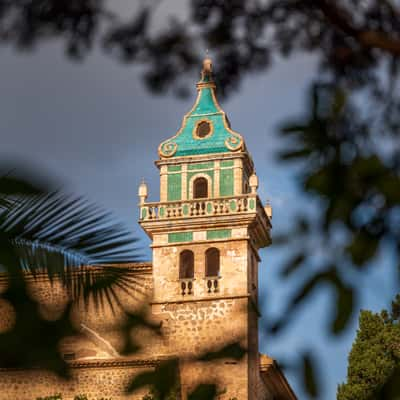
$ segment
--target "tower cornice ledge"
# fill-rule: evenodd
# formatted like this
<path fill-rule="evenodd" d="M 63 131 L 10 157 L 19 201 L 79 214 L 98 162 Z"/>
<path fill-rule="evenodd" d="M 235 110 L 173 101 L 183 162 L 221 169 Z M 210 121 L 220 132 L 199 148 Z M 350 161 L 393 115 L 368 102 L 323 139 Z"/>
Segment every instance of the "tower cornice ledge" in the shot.
<path fill-rule="evenodd" d="M 206 229 L 229 229 L 237 227 L 248 227 L 254 234 L 254 238 L 258 247 L 263 247 L 268 246 L 271 242 L 270 231 L 272 227 L 271 222 L 264 209 L 257 195 L 249 194 L 231 197 L 208 199 L 200 199 L 171 202 L 147 203 L 141 204 L 140 217 L 139 223 L 152 240 L 155 234 L 161 234 L 171 232 L 185 231 Z"/>
<path fill-rule="evenodd" d="M 155 165 L 159 168 L 164 165 L 179 165 L 185 163 L 198 163 L 204 161 L 208 162 L 212 161 L 231 160 L 239 158 L 245 162 L 245 167 L 251 172 L 254 168 L 254 163 L 250 154 L 246 151 L 238 151 L 240 152 L 228 153 L 224 154 L 219 153 L 211 154 L 197 155 L 181 156 L 172 158 L 160 159 L 154 161 Z"/>

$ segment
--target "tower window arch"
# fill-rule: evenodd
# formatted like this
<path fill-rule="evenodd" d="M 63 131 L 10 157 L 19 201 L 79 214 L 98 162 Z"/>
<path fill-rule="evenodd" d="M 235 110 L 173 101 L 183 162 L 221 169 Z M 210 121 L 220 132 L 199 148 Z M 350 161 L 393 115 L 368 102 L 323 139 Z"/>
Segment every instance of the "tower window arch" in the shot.
<path fill-rule="evenodd" d="M 193 182 L 193 197 L 194 199 L 207 198 L 208 196 L 208 182 L 206 178 L 204 177 L 197 177 Z"/>
<path fill-rule="evenodd" d="M 216 248 L 210 248 L 206 251 L 205 256 L 205 273 L 206 277 L 218 277 L 220 273 L 220 251 Z"/>
<path fill-rule="evenodd" d="M 179 262 L 179 279 L 193 279 L 194 277 L 194 255 L 192 251 L 188 250 L 185 250 L 180 253 Z"/>

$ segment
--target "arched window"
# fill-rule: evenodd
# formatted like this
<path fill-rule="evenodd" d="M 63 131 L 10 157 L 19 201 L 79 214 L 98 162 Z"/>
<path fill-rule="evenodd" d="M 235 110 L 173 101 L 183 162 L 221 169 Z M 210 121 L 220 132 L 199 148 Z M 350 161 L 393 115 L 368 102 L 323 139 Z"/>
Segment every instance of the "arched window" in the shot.
<path fill-rule="evenodd" d="M 184 251 L 180 253 L 179 274 L 179 278 L 182 279 L 193 279 L 194 277 L 194 255 L 192 251 L 188 250 L 184 250 Z"/>
<path fill-rule="evenodd" d="M 199 177 L 194 180 L 193 185 L 193 198 L 196 199 L 203 198 L 207 198 L 208 196 L 208 183 L 207 179 L 203 177 Z"/>
<path fill-rule="evenodd" d="M 218 249 L 216 248 L 209 248 L 206 252 L 205 254 L 206 258 L 206 277 L 217 277 L 219 276 L 220 268 L 220 253 Z"/>

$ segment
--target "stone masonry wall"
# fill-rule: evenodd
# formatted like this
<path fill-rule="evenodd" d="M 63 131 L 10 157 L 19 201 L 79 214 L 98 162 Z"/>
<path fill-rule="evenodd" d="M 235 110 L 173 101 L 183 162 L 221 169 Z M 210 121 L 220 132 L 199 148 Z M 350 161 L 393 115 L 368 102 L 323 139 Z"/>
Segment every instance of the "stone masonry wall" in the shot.
<path fill-rule="evenodd" d="M 142 358 L 141 365 L 165 352 L 163 338 L 142 329 L 137 329 L 132 333 L 136 341 L 142 348 L 131 356 L 120 354 L 124 344 L 124 338 L 117 328 L 124 320 L 121 305 L 126 311 L 137 311 L 147 307 L 152 287 L 151 268 L 146 271 L 140 270 L 131 274 L 127 280 L 129 287 L 114 287 L 114 294 L 119 299 L 121 306 L 115 300 L 110 306 L 104 297 L 96 307 L 92 299 L 88 304 L 77 303 L 72 314 L 72 320 L 80 332 L 79 336 L 67 337 L 60 345 L 61 353 L 72 357 L 72 379 L 68 381 L 61 380 L 52 374 L 41 371 L 11 370 L 0 370 L 0 400 L 34 400 L 40 396 L 47 396 L 59 393 L 63 394 L 63 400 L 71 400 L 75 394 L 87 394 L 90 400 L 96 400 L 101 398 L 114 400 L 127 399 L 141 400 L 144 394 L 125 397 L 124 388 L 129 378 L 148 367 L 137 367 L 136 362 L 129 361 L 131 357 Z M 55 319 L 64 309 L 69 297 L 64 287 L 56 280 L 51 284 L 44 273 L 35 279 L 28 275 L 26 277 L 33 298 L 40 303 L 42 314 Z M 0 300 L 0 333 L 11 328 L 14 320 L 13 311 L 9 304 Z M 6 288 L 7 280 L 5 275 L 0 276 L 0 292 Z"/>
<path fill-rule="evenodd" d="M 163 314 L 165 323 L 165 334 L 169 349 L 186 359 L 181 368 L 181 381 L 184 397 L 200 383 L 216 383 L 222 393 L 220 399 L 228 399 L 232 398 L 247 399 L 248 376 L 247 369 L 247 355 L 241 360 L 226 359 L 209 362 L 199 362 L 196 357 L 211 351 L 217 351 L 230 343 L 239 342 L 247 348 L 246 323 L 247 298 L 242 299 L 224 299 L 209 301 L 200 301 L 181 304 L 167 304 L 161 305 L 160 310 Z"/>
<path fill-rule="evenodd" d="M 35 400 L 39 397 L 43 397 L 61 393 L 63 400 L 73 400 L 75 395 L 82 394 L 86 394 L 89 400 L 94 400 L 106 399 L 115 400 L 141 400 L 148 391 L 147 389 L 142 390 L 130 395 L 125 396 L 124 389 L 133 377 L 139 373 L 148 370 L 145 368 L 131 367 L 116 367 L 103 365 L 103 367 L 92 368 L 86 367 L 76 368 L 72 368 L 72 379 L 67 381 L 58 378 L 53 374 L 41 371 L 21 371 L 0 370 L 0 400 Z"/>
<path fill-rule="evenodd" d="M 217 351 L 229 344 L 238 342 L 247 349 L 248 344 L 247 329 L 247 297 L 242 298 L 230 298 L 178 303 L 170 303 L 153 306 L 153 312 L 163 320 L 163 329 L 167 345 L 171 355 L 178 355 L 185 360 L 181 368 L 181 382 L 183 390 L 183 398 L 199 384 L 204 382 L 217 384 L 219 389 L 223 393 L 220 397 L 221 400 L 235 398 L 248 400 L 248 371 L 247 354 L 242 360 L 225 359 L 209 362 L 199 362 L 197 357 L 212 351 Z"/>

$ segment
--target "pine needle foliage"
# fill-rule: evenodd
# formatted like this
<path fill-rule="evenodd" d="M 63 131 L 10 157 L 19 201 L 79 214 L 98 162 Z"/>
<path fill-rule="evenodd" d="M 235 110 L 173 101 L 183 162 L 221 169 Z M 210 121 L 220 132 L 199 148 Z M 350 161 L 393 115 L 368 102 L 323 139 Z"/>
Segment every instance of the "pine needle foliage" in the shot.
<path fill-rule="evenodd" d="M 366 310 L 361 311 L 359 319 L 359 328 L 349 356 L 347 382 L 338 385 L 337 400 L 393 400 L 400 399 L 400 382 L 399 378 L 400 366 L 400 295 L 398 295 L 392 304 L 390 312 L 384 310 L 379 314 Z"/>

